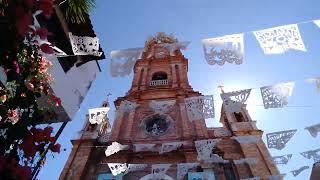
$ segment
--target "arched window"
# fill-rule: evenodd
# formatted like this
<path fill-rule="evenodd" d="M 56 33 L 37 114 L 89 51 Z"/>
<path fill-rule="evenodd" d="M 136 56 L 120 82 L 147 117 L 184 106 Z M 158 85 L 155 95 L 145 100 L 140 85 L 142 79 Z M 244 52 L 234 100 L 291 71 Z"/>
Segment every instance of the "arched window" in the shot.
<path fill-rule="evenodd" d="M 167 78 L 168 78 L 166 73 L 164 72 L 157 72 L 153 74 L 152 79 L 153 80 L 167 80 Z"/>

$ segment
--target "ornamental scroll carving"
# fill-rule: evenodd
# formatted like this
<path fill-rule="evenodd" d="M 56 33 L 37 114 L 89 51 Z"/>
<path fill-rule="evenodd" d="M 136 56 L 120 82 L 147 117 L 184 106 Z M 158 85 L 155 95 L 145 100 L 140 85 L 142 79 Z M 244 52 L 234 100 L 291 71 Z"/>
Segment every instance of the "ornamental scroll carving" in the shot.
<path fill-rule="evenodd" d="M 99 52 L 99 39 L 96 37 L 79 36 L 71 35 L 73 34 L 69 32 L 69 37 L 73 52 L 76 55 L 86 55 L 101 56 L 103 52 Z"/>
<path fill-rule="evenodd" d="M 207 96 L 202 96 L 190 97 L 185 99 L 185 103 L 187 112 L 188 118 L 190 121 L 199 120 L 209 118 L 214 118 L 214 105 L 213 96 L 211 95 L 205 95 Z"/>
<path fill-rule="evenodd" d="M 116 116 L 119 118 L 121 118 L 125 112 L 130 112 L 135 110 L 139 105 L 138 103 L 137 105 L 137 103 L 126 100 L 122 101 L 120 105 L 117 109 L 116 112 Z"/>
<path fill-rule="evenodd" d="M 215 38 L 207 39 L 202 40 L 202 42 L 204 50 L 205 58 L 208 64 L 211 65 L 217 64 L 221 66 L 225 64 L 225 62 L 238 64 L 236 65 L 242 64 L 243 60 L 244 53 L 244 49 L 243 34 L 235 34 L 233 35 L 229 35 Z"/>
<path fill-rule="evenodd" d="M 288 100 L 289 96 L 291 96 L 294 86 L 294 83 L 292 82 L 288 83 L 283 83 L 272 86 L 268 86 L 262 87 L 260 88 L 264 106 L 265 109 L 272 108 L 281 108 L 288 104 Z"/>
<path fill-rule="evenodd" d="M 265 54 L 280 54 L 285 52 L 291 49 L 303 51 L 306 51 L 303 41 L 298 28 L 297 24 L 290 24 L 292 25 L 278 26 L 280 27 L 271 28 L 253 32 Z"/>
<path fill-rule="evenodd" d="M 177 164 L 177 178 L 178 180 L 182 180 L 186 174 L 187 174 L 189 170 L 198 166 L 200 164 L 198 163 L 179 163 L 181 164 Z"/>
<path fill-rule="evenodd" d="M 126 174 L 132 172 L 141 171 L 145 170 L 148 166 L 147 164 L 128 164 L 128 168 L 126 172 L 125 171 Z"/>
<path fill-rule="evenodd" d="M 111 51 L 110 58 L 110 70 L 111 74 L 113 77 L 122 76 L 122 77 L 130 74 L 132 70 L 137 59 L 141 58 L 141 55 L 143 51 L 143 48 L 130 48 L 132 49 L 127 49 Z"/>
<path fill-rule="evenodd" d="M 181 148 L 184 143 L 185 142 L 172 142 L 168 143 L 163 143 L 160 151 L 159 154 L 161 154 L 177 150 L 177 149 Z"/>
<path fill-rule="evenodd" d="M 236 91 L 225 93 L 220 94 L 221 97 L 223 101 L 226 108 L 226 111 L 230 113 L 237 112 L 241 112 L 242 108 L 243 106 L 244 108 L 244 104 L 247 100 L 250 94 L 251 90 L 252 89 L 246 89 L 244 90 Z"/>
<path fill-rule="evenodd" d="M 110 109 L 109 107 L 104 107 L 100 108 L 97 108 L 89 109 L 89 122 L 92 124 L 101 124 L 102 122 L 106 122 L 108 117 L 108 113 Z"/>
<path fill-rule="evenodd" d="M 314 149 L 316 150 L 312 150 L 300 153 L 302 156 L 308 159 L 313 159 L 314 162 L 317 163 L 315 162 L 320 162 L 320 153 L 319 155 L 320 149 Z"/>
<path fill-rule="evenodd" d="M 272 157 L 272 160 L 274 163 L 279 165 L 280 164 L 287 164 L 292 157 L 292 154 L 286 154 L 288 155 L 276 156 Z"/>
<path fill-rule="evenodd" d="M 122 150 L 128 149 L 129 146 L 127 145 L 123 145 L 117 142 L 112 142 L 112 144 L 108 146 L 105 152 L 106 157 L 107 157 L 118 152 Z"/>
<path fill-rule="evenodd" d="M 156 144 L 134 144 L 135 150 L 134 148 L 135 152 L 153 151 L 155 151 L 155 148 Z"/>
<path fill-rule="evenodd" d="M 173 107 L 174 106 L 176 101 L 175 100 L 161 101 L 156 101 L 152 100 L 149 104 L 149 106 L 155 113 L 164 114 L 168 113 Z"/>
<path fill-rule="evenodd" d="M 315 138 L 317 137 L 318 132 L 320 132 L 320 123 L 318 124 L 317 124 L 304 128 L 309 131 L 310 135 Z"/>
<path fill-rule="evenodd" d="M 285 146 L 294 135 L 295 134 L 297 130 L 296 129 L 294 130 L 281 131 L 277 132 L 271 133 L 266 134 L 267 138 L 267 142 L 268 148 L 274 148 L 280 150 L 284 148 Z"/>

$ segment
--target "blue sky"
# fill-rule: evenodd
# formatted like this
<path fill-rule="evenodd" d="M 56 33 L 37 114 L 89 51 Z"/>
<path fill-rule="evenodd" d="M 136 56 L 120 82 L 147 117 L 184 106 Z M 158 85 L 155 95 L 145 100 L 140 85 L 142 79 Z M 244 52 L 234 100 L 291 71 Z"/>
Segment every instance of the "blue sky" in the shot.
<path fill-rule="evenodd" d="M 282 155 L 290 153 L 294 154 L 288 165 L 278 166 L 282 173 L 288 173 L 285 179 L 305 180 L 309 178 L 311 168 L 294 177 L 289 172 L 305 165 L 312 166 L 312 161 L 302 157 L 299 152 L 320 148 L 320 135 L 316 138 L 311 137 L 304 127 L 319 123 L 320 94 L 316 90 L 315 85 L 304 81 L 308 78 L 320 77 L 319 41 L 320 29 L 312 23 L 302 24 L 298 26 L 308 52 L 296 51 L 292 50 L 284 54 L 274 55 L 265 55 L 251 32 L 252 31 L 305 21 L 320 19 L 319 0 L 270 0 L 266 1 L 248 0 L 237 1 L 233 0 L 218 1 L 214 0 L 164 0 L 160 1 L 150 0 L 97 0 L 97 8 L 92 11 L 91 17 L 95 31 L 107 55 L 112 50 L 128 48 L 142 47 L 146 39 L 157 32 L 173 33 L 181 41 L 192 41 L 183 55 L 189 59 L 189 80 L 194 89 L 204 94 L 214 94 L 217 118 L 207 120 L 208 126 L 221 126 L 218 122 L 221 103 L 217 86 L 224 85 L 225 91 L 240 90 L 246 88 L 254 88 L 248 102 L 248 108 L 252 118 L 257 121 L 257 127 L 265 131 L 264 138 L 266 133 L 292 129 L 298 129 L 298 131 L 282 151 L 270 149 L 272 155 Z M 72 122 L 68 124 L 58 141 L 67 149 L 54 157 L 48 155 L 46 164 L 39 174 L 39 179 L 54 180 L 58 178 L 71 150 L 70 139 L 75 138 L 83 125 L 88 108 L 98 107 L 106 98 L 107 93 L 112 93 L 111 100 L 124 95 L 131 85 L 132 75 L 122 78 L 112 78 L 109 69 L 109 59 L 101 61 L 102 72 L 98 75 L 80 109 Z M 222 36 L 245 32 L 244 36 L 245 44 L 245 56 L 243 64 L 239 65 L 229 64 L 222 66 L 212 66 L 207 64 L 204 58 L 201 42 L 202 39 Z M 259 87 L 289 81 L 296 81 L 296 85 L 287 107 L 280 109 L 263 109 Z M 115 112 L 110 112 L 111 122 Z"/>

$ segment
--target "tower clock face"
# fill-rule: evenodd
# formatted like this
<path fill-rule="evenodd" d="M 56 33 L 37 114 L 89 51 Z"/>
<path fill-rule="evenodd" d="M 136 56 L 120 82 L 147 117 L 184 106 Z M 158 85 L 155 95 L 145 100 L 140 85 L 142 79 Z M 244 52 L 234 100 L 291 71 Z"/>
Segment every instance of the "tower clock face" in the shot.
<path fill-rule="evenodd" d="M 146 134 L 153 136 L 159 136 L 164 135 L 167 131 L 171 123 L 170 117 L 168 115 L 160 114 L 156 114 L 151 116 L 146 117 L 143 121 L 143 127 Z"/>

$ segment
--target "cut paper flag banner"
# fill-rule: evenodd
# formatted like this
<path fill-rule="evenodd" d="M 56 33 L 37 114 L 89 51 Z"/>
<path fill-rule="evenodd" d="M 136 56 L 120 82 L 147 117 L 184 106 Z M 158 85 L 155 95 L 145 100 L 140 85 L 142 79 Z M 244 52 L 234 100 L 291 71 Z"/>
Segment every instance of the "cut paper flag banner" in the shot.
<path fill-rule="evenodd" d="M 101 108 L 97 108 L 89 109 L 89 122 L 92 124 L 101 124 L 104 120 L 105 122 L 107 117 L 108 119 L 108 111 L 111 109 L 108 107 L 103 107 Z"/>
<path fill-rule="evenodd" d="M 99 39 L 96 37 L 78 36 L 73 35 L 70 31 L 69 33 L 69 37 L 73 52 L 76 55 L 86 55 L 101 56 L 103 52 L 99 52 Z"/>
<path fill-rule="evenodd" d="M 292 137 L 293 137 L 297 130 L 295 129 L 296 130 L 291 130 L 275 132 L 266 134 L 267 140 L 268 149 L 269 148 L 274 148 L 278 150 L 282 150 Z"/>
<path fill-rule="evenodd" d="M 286 83 L 282 83 L 272 86 L 265 86 L 260 88 L 261 92 L 261 94 L 264 106 L 265 109 L 272 108 L 281 108 L 287 105 L 288 104 L 288 100 L 289 98 L 292 94 L 295 83 L 293 82 L 290 82 Z"/>
<path fill-rule="evenodd" d="M 230 113 L 237 112 L 241 112 L 241 110 L 244 105 L 244 104 L 247 100 L 250 94 L 251 90 L 252 89 L 247 89 L 245 90 L 235 91 L 226 93 L 224 92 L 221 94 L 220 95 L 223 101 L 226 108 L 226 111 Z"/>
<path fill-rule="evenodd" d="M 313 21 L 315 25 L 316 24 L 320 29 L 320 18 L 319 20 L 315 20 Z"/>
<path fill-rule="evenodd" d="M 165 175 L 169 168 L 170 168 L 171 164 L 154 164 L 152 165 L 152 169 L 151 173 L 153 174 L 153 178 L 156 179 L 162 179 Z"/>
<path fill-rule="evenodd" d="M 113 176 L 117 176 L 119 174 L 123 173 L 127 171 L 128 167 L 126 163 L 108 163 L 108 166 Z"/>
<path fill-rule="evenodd" d="M 159 154 L 161 154 L 177 150 L 177 149 L 181 148 L 184 142 L 171 142 L 169 143 L 163 143 L 160 151 Z"/>
<path fill-rule="evenodd" d="M 214 105 L 213 96 L 211 95 L 205 95 L 207 96 L 202 96 L 190 97 L 185 99 L 185 104 L 187 112 L 188 118 L 191 121 L 205 119 L 210 118 L 214 118 Z"/>
<path fill-rule="evenodd" d="M 279 165 L 282 164 L 287 164 L 292 157 L 292 154 L 286 154 L 288 155 L 276 156 L 272 157 L 272 159 L 274 163 Z"/>
<path fill-rule="evenodd" d="M 320 153 L 319 155 L 320 149 L 315 149 L 317 150 L 312 150 L 300 153 L 302 156 L 308 159 L 313 159 L 315 163 L 318 162 L 320 162 Z"/>
<path fill-rule="evenodd" d="M 201 160 L 209 162 L 224 162 L 224 160 L 220 157 L 217 155 L 212 153 L 212 151 L 213 149 L 220 140 L 221 139 L 205 139 L 207 140 L 203 140 L 195 141 L 195 145 L 198 155 L 198 160 Z"/>
<path fill-rule="evenodd" d="M 310 135 L 315 138 L 317 137 L 318 132 L 320 132 L 320 123 L 315 125 L 314 125 L 304 128 L 309 131 Z"/>
<path fill-rule="evenodd" d="M 156 101 L 152 100 L 149 104 L 149 106 L 155 113 L 164 114 L 168 112 L 169 112 L 170 108 L 171 110 L 175 104 L 176 101 L 175 100 L 163 101 Z"/>
<path fill-rule="evenodd" d="M 113 77 L 122 76 L 122 77 L 130 74 L 131 73 L 135 63 L 137 59 L 141 58 L 142 52 L 143 52 L 143 48 L 130 48 L 132 49 L 127 49 L 111 51 L 110 56 L 110 70 L 111 74 Z"/>
<path fill-rule="evenodd" d="M 307 169 L 309 169 L 309 166 L 303 166 L 299 168 L 299 169 L 291 171 L 291 173 L 292 173 L 294 177 L 298 176 L 301 172 Z"/>
<path fill-rule="evenodd" d="M 317 92 L 320 93 L 320 78 L 319 77 L 317 78 L 308 79 L 308 81 L 315 84 L 317 89 Z"/>
<path fill-rule="evenodd" d="M 180 163 L 182 164 L 177 164 L 177 180 L 182 180 L 186 174 L 187 174 L 189 170 L 198 166 L 200 164 L 198 163 Z"/>
<path fill-rule="evenodd" d="M 202 42 L 204 51 L 204 55 L 206 60 L 209 65 L 213 65 L 217 64 L 221 66 L 225 64 L 225 62 L 238 64 L 236 65 L 242 64 L 244 55 L 244 43 L 243 34 L 235 34 L 233 35 L 228 35 L 220 37 L 207 39 L 203 39 Z"/>
<path fill-rule="evenodd" d="M 299 31 L 298 25 L 296 24 L 290 24 L 292 25 L 287 25 L 271 28 L 253 32 L 265 54 L 281 54 L 291 49 L 303 51 L 306 51 L 306 49 Z"/>
<path fill-rule="evenodd" d="M 123 150 L 127 149 L 129 146 L 127 145 L 123 145 L 117 142 L 112 142 L 112 144 L 108 146 L 105 152 L 106 157 L 107 157 L 120 151 Z"/>

